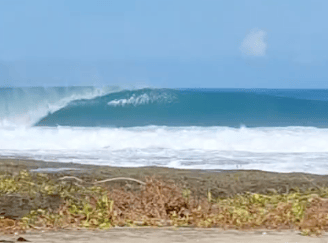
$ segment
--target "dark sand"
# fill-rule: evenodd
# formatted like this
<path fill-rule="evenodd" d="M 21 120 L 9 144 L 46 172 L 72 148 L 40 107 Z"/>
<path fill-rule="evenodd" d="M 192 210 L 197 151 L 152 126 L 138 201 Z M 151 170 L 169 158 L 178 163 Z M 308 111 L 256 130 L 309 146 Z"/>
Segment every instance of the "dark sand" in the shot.
<path fill-rule="evenodd" d="M 102 166 L 87 165 L 71 163 L 63 163 L 36 161 L 32 160 L 0 158 L 0 174 L 4 173 L 15 174 L 22 170 L 27 170 L 33 173 L 34 172 L 46 173 L 55 178 L 66 176 L 76 176 L 88 182 L 110 178 L 121 177 L 127 177 L 142 180 L 149 176 L 153 176 L 167 180 L 171 180 L 180 186 L 188 188 L 197 196 L 206 196 L 208 191 L 211 191 L 213 197 L 231 196 L 237 194 L 248 192 L 257 193 L 268 193 L 272 192 L 285 193 L 293 190 L 296 188 L 303 190 L 325 186 L 328 186 L 328 175 L 318 175 L 302 173 L 277 173 L 252 170 L 214 171 L 173 169 L 160 167 L 149 167 L 129 168 Z M 131 189 L 139 189 L 138 183 L 123 181 L 114 181 L 106 183 L 112 187 L 121 186 L 127 186 Z"/>

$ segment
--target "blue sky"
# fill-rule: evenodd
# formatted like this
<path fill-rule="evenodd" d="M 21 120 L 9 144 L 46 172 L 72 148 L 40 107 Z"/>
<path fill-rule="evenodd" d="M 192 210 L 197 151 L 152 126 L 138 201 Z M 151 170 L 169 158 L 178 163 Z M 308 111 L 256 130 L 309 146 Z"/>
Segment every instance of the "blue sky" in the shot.
<path fill-rule="evenodd" d="M 148 85 L 156 87 L 189 88 L 201 87 L 214 88 L 328 88 L 328 18 L 326 12 L 328 5 L 328 0 L 291 0 L 285 1 L 255 0 L 114 0 L 0 0 L 0 86 L 51 86 L 74 85 Z"/>

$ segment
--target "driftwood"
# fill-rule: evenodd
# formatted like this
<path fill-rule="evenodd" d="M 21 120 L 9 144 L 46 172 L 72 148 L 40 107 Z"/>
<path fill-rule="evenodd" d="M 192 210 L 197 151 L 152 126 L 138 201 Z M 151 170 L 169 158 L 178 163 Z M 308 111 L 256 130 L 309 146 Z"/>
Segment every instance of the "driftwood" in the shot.
<path fill-rule="evenodd" d="M 142 181 L 132 178 L 122 177 L 119 177 L 115 178 L 111 178 L 99 181 L 97 181 L 91 184 L 98 184 L 112 181 L 123 180 L 133 181 L 138 183 L 142 185 L 146 185 L 146 183 Z M 64 177 L 57 179 L 59 180 L 74 179 L 80 182 L 81 183 L 85 183 L 84 181 L 79 178 L 72 176 L 64 176 Z"/>

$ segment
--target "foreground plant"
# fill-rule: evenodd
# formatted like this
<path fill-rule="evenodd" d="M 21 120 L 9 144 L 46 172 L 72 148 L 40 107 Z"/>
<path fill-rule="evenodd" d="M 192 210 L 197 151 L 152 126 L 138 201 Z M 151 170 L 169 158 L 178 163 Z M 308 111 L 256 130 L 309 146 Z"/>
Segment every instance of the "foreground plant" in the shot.
<path fill-rule="evenodd" d="M 171 182 L 165 182 L 152 178 L 147 178 L 146 183 L 140 183 L 140 191 L 127 191 L 122 188 L 112 188 L 101 185 L 95 186 L 94 184 L 82 185 L 82 180 L 78 179 L 77 182 L 51 179 L 46 175 L 41 174 L 33 175 L 23 171 L 18 176 L 4 176 L 0 178 L 0 197 L 16 193 L 27 195 L 33 198 L 40 194 L 44 197 L 51 197 L 55 195 L 59 195 L 61 202 L 58 208 L 34 208 L 24 217 L 18 220 L 0 219 L 0 229 L 10 229 L 18 226 L 23 229 L 33 228 L 37 229 L 54 228 L 81 227 L 105 229 L 116 226 L 181 226 L 214 227 L 245 229 L 265 228 L 270 229 L 299 229 L 305 234 L 318 234 L 328 229 L 328 203 L 326 199 L 328 195 L 328 188 L 319 188 L 301 192 L 296 189 L 288 194 L 281 194 L 273 193 L 269 195 L 247 193 L 228 198 L 213 199 L 210 192 L 201 199 L 196 200 L 187 188 L 180 188 Z"/>

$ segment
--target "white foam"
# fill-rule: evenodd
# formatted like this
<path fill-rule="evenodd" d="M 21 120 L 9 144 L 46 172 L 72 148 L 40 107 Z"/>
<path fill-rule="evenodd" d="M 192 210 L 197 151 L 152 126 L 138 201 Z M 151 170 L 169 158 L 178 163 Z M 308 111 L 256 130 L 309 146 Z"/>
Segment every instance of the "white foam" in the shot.
<path fill-rule="evenodd" d="M 151 126 L 147 127 L 123 128 L 76 128 L 68 127 L 46 128 L 38 127 L 0 128 L 0 156 L 21 157 L 61 162 L 72 162 L 119 166 L 163 166 L 179 168 L 210 169 L 258 169 L 283 172 L 297 171 L 324 174 L 328 173 L 328 129 L 306 127 L 260 128 L 197 127 L 166 127 Z"/>
<path fill-rule="evenodd" d="M 118 106 L 122 106 L 123 107 L 127 105 L 132 105 L 134 106 L 143 105 L 156 102 L 171 102 L 173 99 L 174 98 L 165 93 L 161 94 L 151 93 L 148 94 L 146 93 L 136 96 L 134 93 L 130 98 L 124 99 L 116 99 L 108 102 L 107 104 L 110 106 L 114 106 L 114 107 Z"/>

